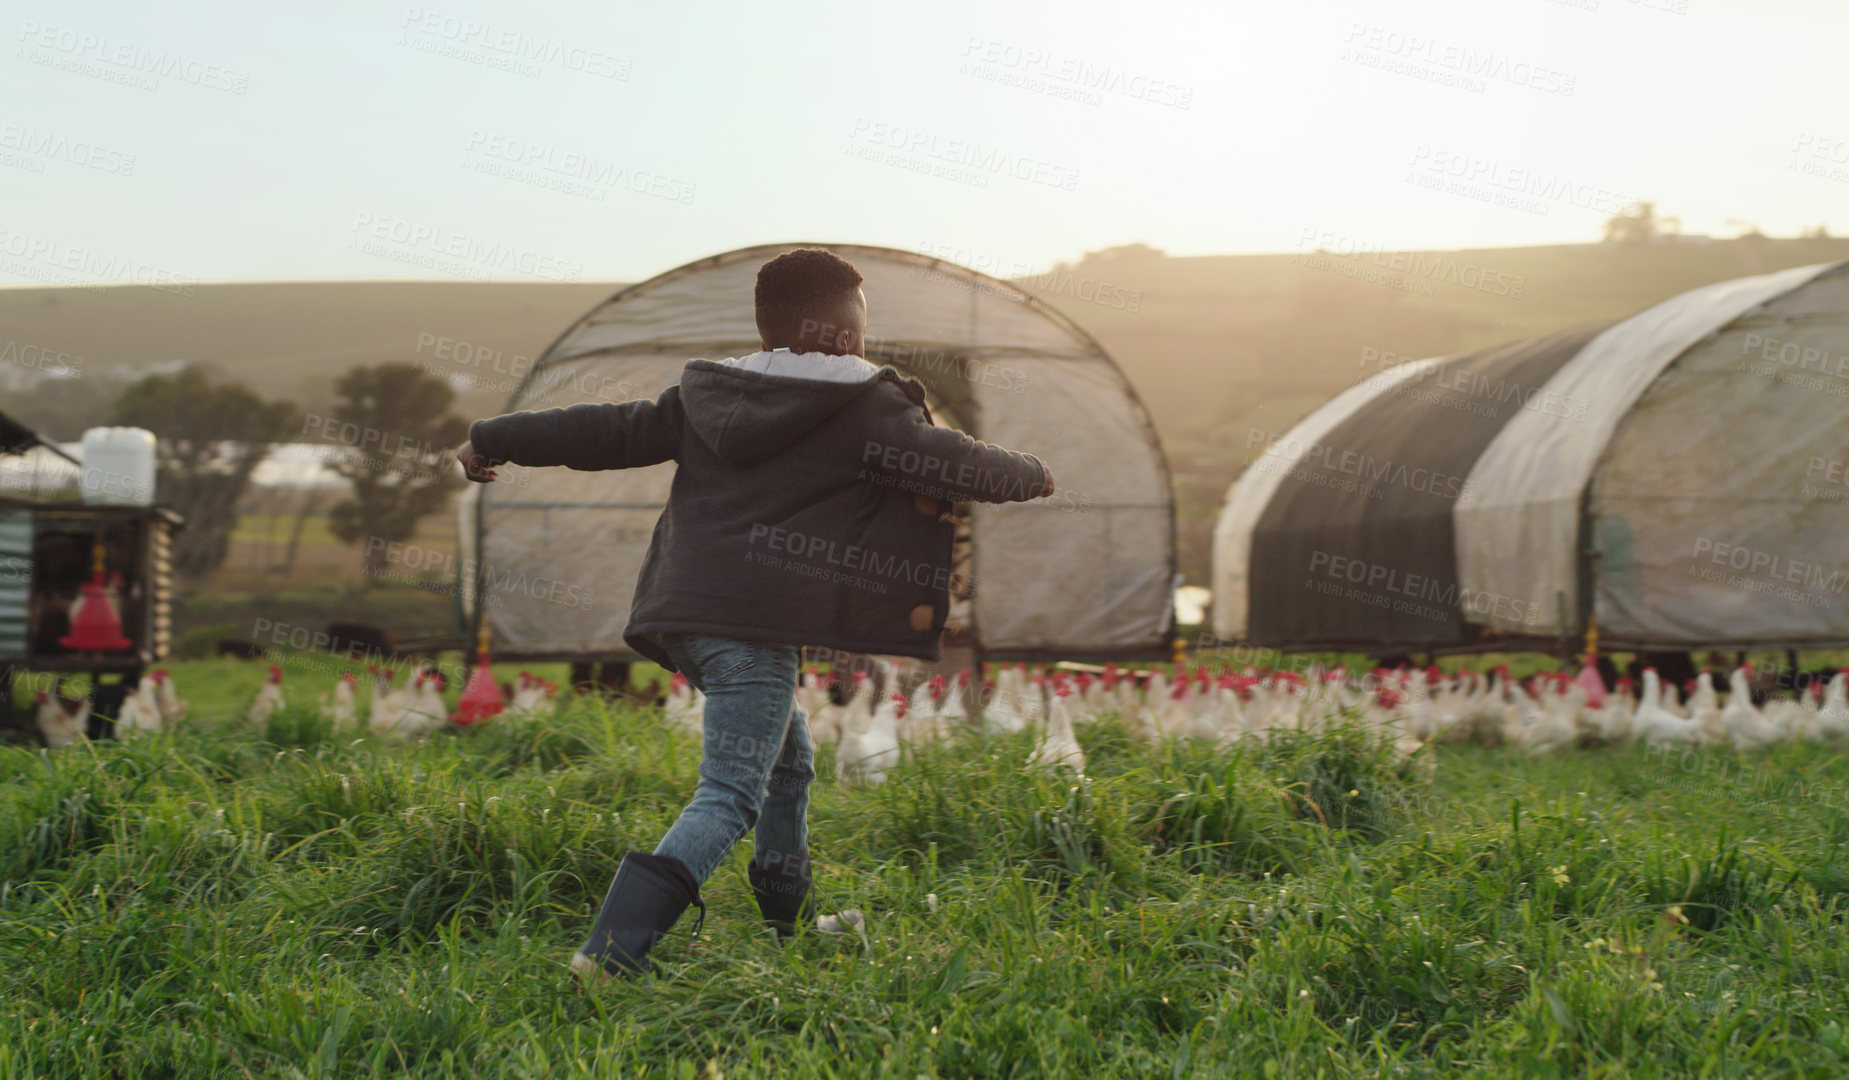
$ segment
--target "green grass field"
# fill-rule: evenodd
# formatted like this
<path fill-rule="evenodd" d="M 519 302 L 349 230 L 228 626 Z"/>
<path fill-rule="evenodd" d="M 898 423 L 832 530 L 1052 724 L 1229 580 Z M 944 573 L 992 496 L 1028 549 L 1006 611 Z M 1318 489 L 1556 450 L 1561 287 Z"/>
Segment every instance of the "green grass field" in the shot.
<path fill-rule="evenodd" d="M 325 510 L 307 516 L 295 557 L 287 559 L 286 550 L 295 521 L 290 514 L 251 512 L 240 515 L 223 567 L 203 579 L 181 579 L 175 601 L 175 654 L 183 658 L 212 656 L 221 640 L 264 642 L 266 632 L 278 625 L 322 631 L 332 622 L 361 623 L 388 629 L 409 640 L 436 637 L 458 632 L 453 567 L 437 560 L 455 551 L 455 514 L 447 511 L 425 518 L 409 542 L 431 555 L 431 569 L 414 575 L 419 582 L 363 576 L 364 546 L 345 543 L 332 536 Z M 405 568 L 390 567 L 395 576 Z"/>
<path fill-rule="evenodd" d="M 1538 760 L 1471 747 L 1440 748 L 1429 767 L 1404 769 L 1352 729 L 1233 753 L 1135 744 L 1113 721 L 1081 728 L 1092 775 L 1082 783 L 1024 773 L 1029 735 L 967 739 L 926 751 L 874 791 L 818 784 L 811 817 L 823 904 L 867 911 L 868 936 L 804 936 L 782 947 L 757 922 L 739 853 L 708 882 L 706 930 L 691 940 L 692 913 L 657 950 L 657 977 L 584 990 L 565 973 L 623 848 L 651 846 L 691 791 L 699 747 L 650 710 L 572 700 L 552 716 L 445 734 L 423 747 L 392 747 L 325 726 L 305 705 L 332 677 L 289 676 L 293 705 L 257 731 L 237 716 L 264 669 L 220 660 L 173 667 L 193 711 L 183 730 L 122 745 L 0 750 L 0 1075 L 11 1077 L 1014 1077 L 1353 1076 L 1838 1077 L 1849 1073 L 1843 920 L 1849 901 L 1843 757 L 1795 745 L 1761 758 L 1612 748 Z"/>

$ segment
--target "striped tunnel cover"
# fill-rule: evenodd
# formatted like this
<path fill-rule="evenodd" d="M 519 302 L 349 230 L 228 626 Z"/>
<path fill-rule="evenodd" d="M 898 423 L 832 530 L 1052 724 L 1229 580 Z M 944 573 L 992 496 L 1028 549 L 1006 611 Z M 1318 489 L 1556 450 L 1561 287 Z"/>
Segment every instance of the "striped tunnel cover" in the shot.
<path fill-rule="evenodd" d="M 1465 604 L 1521 622 L 1556 601 L 1549 597 L 1492 596 L 1459 589 L 1452 514 L 1458 505 L 1480 497 L 1467 480 L 1478 458 L 1507 422 L 1521 410 L 1571 410 L 1575 405 L 1544 390 L 1553 375 L 1611 323 L 1599 323 L 1433 362 L 1409 377 L 1376 376 L 1386 386 L 1312 446 L 1294 446 L 1274 462 L 1289 467 L 1252 531 L 1250 565 L 1265 571 L 1249 575 L 1248 639 L 1280 648 L 1346 648 L 1396 641 L 1408 647 L 1440 647 L 1469 644 L 1478 631 L 1463 619 Z"/>

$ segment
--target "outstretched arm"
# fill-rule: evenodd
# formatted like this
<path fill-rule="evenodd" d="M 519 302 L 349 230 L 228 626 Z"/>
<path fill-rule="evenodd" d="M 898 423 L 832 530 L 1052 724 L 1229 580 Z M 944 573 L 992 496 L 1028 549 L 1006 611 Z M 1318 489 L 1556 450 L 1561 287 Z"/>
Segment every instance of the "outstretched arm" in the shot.
<path fill-rule="evenodd" d="M 929 424 L 922 410 L 910 410 L 866 440 L 860 465 L 867 476 L 907 492 L 953 502 L 1007 502 L 1032 500 L 1053 492 L 1052 473 L 1038 457 L 978 441 L 958 431 Z"/>
<path fill-rule="evenodd" d="M 563 466 L 580 471 L 640 467 L 673 459 L 680 445 L 682 416 L 678 387 L 670 387 L 654 400 L 588 404 L 546 410 L 513 413 L 474 422 L 469 439 L 457 452 L 469 479 L 484 482 L 494 479 L 493 467 L 506 461 L 525 466 Z"/>

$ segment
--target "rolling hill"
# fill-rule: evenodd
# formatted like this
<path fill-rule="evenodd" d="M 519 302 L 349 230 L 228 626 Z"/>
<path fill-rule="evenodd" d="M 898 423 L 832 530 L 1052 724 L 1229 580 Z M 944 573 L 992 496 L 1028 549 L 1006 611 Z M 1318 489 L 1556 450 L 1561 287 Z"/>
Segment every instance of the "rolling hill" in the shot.
<path fill-rule="evenodd" d="M 1284 254 L 1172 257 L 1137 245 L 1103 252 L 1018 282 L 1092 332 L 1114 354 L 1151 410 L 1174 465 L 1182 501 L 1183 565 L 1192 580 L 1203 578 L 1211 515 L 1258 433 L 1283 430 L 1337 391 L 1378 369 L 1379 357 L 1442 355 L 1625 315 L 1701 283 L 1849 257 L 1849 239 L 1677 238 L 1645 243 L 1401 252 L 1313 251 Z M 326 407 L 337 374 L 351 366 L 403 360 L 477 378 L 462 394 L 458 410 L 475 416 L 501 410 L 523 364 L 619 284 L 431 281 L 305 281 L 202 284 L 186 295 L 141 286 L 0 288 L 0 388 L 9 407 L 55 437 L 71 438 L 106 414 L 108 402 L 133 375 L 185 362 L 207 362 L 269 396 L 290 399 L 309 412 Z M 78 378 L 51 378 L 44 364 L 21 359 L 55 354 L 73 357 Z"/>

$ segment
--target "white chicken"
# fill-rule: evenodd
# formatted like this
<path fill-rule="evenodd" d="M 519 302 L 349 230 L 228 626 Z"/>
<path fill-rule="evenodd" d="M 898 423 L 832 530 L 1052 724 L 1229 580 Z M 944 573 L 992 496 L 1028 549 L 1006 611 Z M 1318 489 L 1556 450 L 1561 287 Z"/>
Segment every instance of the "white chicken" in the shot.
<path fill-rule="evenodd" d="M 1074 733 L 1072 720 L 1067 704 L 1070 687 L 1061 685 L 1055 692 L 1049 705 L 1043 734 L 1026 761 L 1027 767 L 1052 772 L 1068 770 L 1082 776 L 1086 765 L 1084 753 Z"/>
<path fill-rule="evenodd" d="M 1407 698 L 1398 685 L 1383 685 L 1375 692 L 1374 700 L 1364 707 L 1361 714 L 1361 721 L 1364 726 L 1383 731 L 1403 731 L 1406 726 Z"/>
<path fill-rule="evenodd" d="M 530 672 L 522 670 L 517 675 L 511 687 L 503 683 L 503 694 L 507 701 L 504 711 L 505 716 L 515 716 L 536 713 L 542 705 L 543 697 L 539 683 Z"/>
<path fill-rule="evenodd" d="M 854 690 L 836 719 L 835 742 L 844 739 L 850 730 L 864 732 L 870 722 L 874 708 L 874 683 L 868 672 L 857 671 L 853 673 Z"/>
<path fill-rule="evenodd" d="M 1737 748 L 1750 751 L 1768 748 L 1780 741 L 1783 734 L 1778 725 L 1767 720 L 1753 704 L 1748 683 L 1748 669 L 1742 666 L 1731 673 L 1729 700 L 1722 711 L 1722 723 Z"/>
<path fill-rule="evenodd" d="M 1025 663 L 1018 665 L 1018 687 L 1020 691 L 1019 703 L 1022 729 L 1039 725 L 1044 721 L 1047 709 L 1048 681 L 1044 674 L 1030 673 Z"/>
<path fill-rule="evenodd" d="M 151 673 L 157 684 L 156 689 L 158 708 L 164 728 L 170 729 L 184 720 L 189 704 L 178 696 L 169 671 L 164 668 L 157 668 Z"/>
<path fill-rule="evenodd" d="M 352 672 L 343 673 L 321 706 L 322 713 L 336 729 L 354 726 L 356 719 L 356 698 L 357 678 Z"/>
<path fill-rule="evenodd" d="M 376 737 L 388 739 L 406 738 L 409 731 L 400 726 L 409 705 L 410 694 L 407 688 L 392 689 L 392 685 L 396 672 L 389 668 L 368 667 L 374 678 L 374 684 L 368 719 L 368 727 Z"/>
<path fill-rule="evenodd" d="M 1457 723 L 1459 714 L 1459 703 L 1454 683 L 1445 680 L 1438 669 L 1434 668 L 1427 672 L 1422 693 L 1409 696 L 1406 712 L 1405 727 L 1407 734 L 1423 741 L 1436 738 Z M 1414 685 L 1421 685 L 1416 679 Z"/>
<path fill-rule="evenodd" d="M 550 707 L 556 696 L 558 689 L 557 684 L 522 670 L 517 677 L 516 683 L 509 697 L 509 704 L 506 711 L 510 714 L 531 716 L 543 713 Z"/>
<path fill-rule="evenodd" d="M 1829 683 L 1815 722 L 1819 738 L 1838 743 L 1849 741 L 1849 667 L 1838 671 Z"/>
<path fill-rule="evenodd" d="M 1695 687 L 1687 702 L 1688 717 L 1699 724 L 1701 732 L 1701 741 L 1708 744 L 1720 744 L 1728 741 L 1728 731 L 1723 721 L 1722 710 L 1715 685 L 1709 669 L 1704 667 L 1695 681 Z"/>
<path fill-rule="evenodd" d="M 1781 740 L 1817 741 L 1819 737 L 1816 721 L 1819 712 L 1820 694 L 1813 693 L 1801 694 L 1798 699 L 1774 699 L 1766 701 L 1760 710 L 1764 719 L 1778 731 Z"/>
<path fill-rule="evenodd" d="M 247 719 L 254 724 L 263 724 L 279 709 L 284 707 L 286 703 L 281 684 L 284 671 L 279 667 L 272 665 L 266 682 L 260 689 L 247 710 Z"/>
<path fill-rule="evenodd" d="M 822 674 L 813 670 L 805 670 L 802 674 L 794 693 L 796 705 L 809 719 L 813 730 L 813 719 L 822 708 L 830 703 L 828 686 Z"/>
<path fill-rule="evenodd" d="M 1490 745 L 1499 745 L 1501 741 L 1503 712 L 1507 704 L 1510 691 L 1507 680 L 1508 671 L 1505 666 L 1497 665 L 1486 680 L 1477 675 L 1472 678 L 1479 684 L 1468 696 L 1460 710 L 1457 722 L 1439 736 L 1441 741 L 1449 743 L 1475 741 Z"/>
<path fill-rule="evenodd" d="M 1139 725 L 1145 738 L 1153 742 L 1189 735 L 1193 716 L 1190 694 L 1192 683 L 1184 680 L 1176 683 L 1172 689 L 1166 689 L 1166 681 L 1158 671 L 1150 677 L 1150 694 L 1139 713 Z M 1157 697 L 1157 689 L 1164 691 Z"/>
<path fill-rule="evenodd" d="M 1596 739 L 1609 744 L 1621 744 L 1632 738 L 1634 733 L 1633 724 L 1636 708 L 1632 681 L 1627 678 L 1619 678 L 1613 692 L 1608 695 L 1602 708 L 1589 710 L 1586 717 L 1591 733 Z"/>
<path fill-rule="evenodd" d="M 983 716 L 985 725 L 990 732 L 1005 734 L 1023 730 L 1039 711 L 1031 701 L 1031 695 L 1038 693 L 1039 688 L 1027 680 L 1024 670 L 1005 665 L 997 670 L 993 693 L 984 707 Z"/>
<path fill-rule="evenodd" d="M 75 700 L 74 704 L 67 704 L 67 700 L 38 689 L 34 694 L 38 705 L 35 717 L 38 728 L 48 747 L 55 749 L 73 744 L 85 737 L 85 728 L 90 712 L 90 703 L 87 697 Z"/>
<path fill-rule="evenodd" d="M 906 707 L 905 697 L 894 693 L 869 715 L 865 717 L 864 726 L 849 726 L 859 723 L 859 716 L 851 711 L 837 747 L 837 776 L 844 783 L 874 785 L 883 783 L 889 770 L 898 764 L 900 751 L 897 729 Z"/>
<path fill-rule="evenodd" d="M 449 710 L 440 687 L 442 679 L 435 671 L 421 670 L 413 678 L 410 698 L 396 724 L 397 731 L 404 737 L 416 738 L 444 728 L 448 723 Z"/>
<path fill-rule="evenodd" d="M 933 676 L 928 680 L 922 681 L 915 686 L 905 709 L 899 735 L 901 741 L 908 744 L 924 743 L 937 739 L 943 734 L 938 713 L 938 698 L 945 681 L 942 676 Z"/>
<path fill-rule="evenodd" d="M 1230 720 L 1226 714 L 1229 704 L 1219 687 L 1210 684 L 1198 688 L 1195 693 L 1191 714 L 1187 719 L 1187 737 L 1200 742 L 1219 743 L 1230 725 L 1236 731 L 1239 727 L 1237 713 Z"/>
<path fill-rule="evenodd" d="M 941 728 L 948 734 L 954 734 L 966 725 L 968 717 L 966 698 L 970 676 L 969 669 L 959 669 L 955 682 L 946 685 L 943 699 L 940 703 L 938 715 Z"/>
<path fill-rule="evenodd" d="M 397 723 L 408 700 L 408 692 L 402 690 L 394 691 L 392 685 L 396 674 L 391 668 L 382 668 L 376 665 L 367 665 L 367 671 L 372 677 L 372 687 L 368 715 L 368 727 L 375 736 L 389 738 L 395 736 Z"/>
<path fill-rule="evenodd" d="M 824 692 L 821 702 L 814 710 L 806 713 L 812 741 L 816 745 L 838 742 L 841 736 L 847 707 L 832 700 L 832 689 L 836 676 L 830 673 L 820 676 L 819 683 Z"/>
<path fill-rule="evenodd" d="M 116 729 L 119 737 L 137 733 L 156 733 L 162 729 L 162 719 L 159 709 L 156 684 L 151 676 L 144 676 L 139 681 L 135 689 L 124 696 L 116 717 Z"/>
<path fill-rule="evenodd" d="M 1662 703 L 1663 689 L 1655 668 L 1646 668 L 1643 674 L 1644 690 L 1633 721 L 1633 729 L 1638 738 L 1649 744 L 1690 744 L 1699 740 L 1702 731 L 1700 721 L 1677 716 L 1665 709 Z"/>
<path fill-rule="evenodd" d="M 1261 741 L 1269 737 L 1269 729 L 1254 728 L 1248 706 L 1251 696 L 1251 684 L 1246 676 L 1228 674 L 1223 678 L 1215 692 L 1216 696 L 1222 703 L 1219 710 L 1220 733 L 1217 742 L 1222 746 L 1231 746 L 1248 737 Z"/>
<path fill-rule="evenodd" d="M 673 676 L 665 710 L 666 719 L 672 724 L 697 734 L 702 733 L 705 695 L 691 684 L 682 673 L 676 672 Z"/>
<path fill-rule="evenodd" d="M 1123 719 L 1132 719 L 1135 715 L 1139 700 L 1133 675 L 1125 673 L 1114 664 L 1107 663 L 1099 679 L 1101 687 L 1094 711 L 1100 713 L 1113 713 Z"/>
<path fill-rule="evenodd" d="M 1572 748 L 1576 743 L 1579 733 L 1577 718 L 1584 708 L 1589 693 L 1582 684 L 1566 679 L 1563 674 L 1542 697 L 1543 713 L 1538 730 L 1531 732 L 1531 738 L 1527 748 L 1531 754 L 1539 755 Z"/>
<path fill-rule="evenodd" d="M 1148 671 L 1143 687 L 1142 705 L 1155 704 L 1169 700 L 1172 695 L 1167 675 L 1159 669 Z"/>
<path fill-rule="evenodd" d="M 1660 707 L 1670 714 L 1680 718 L 1687 719 L 1691 717 L 1684 705 L 1681 691 L 1674 683 L 1662 683 L 1661 688 L 1661 696 Z"/>

